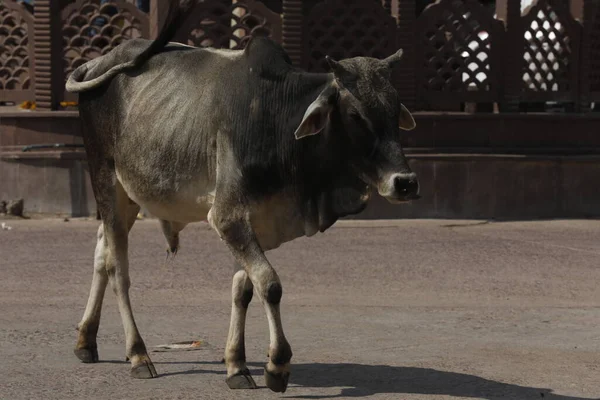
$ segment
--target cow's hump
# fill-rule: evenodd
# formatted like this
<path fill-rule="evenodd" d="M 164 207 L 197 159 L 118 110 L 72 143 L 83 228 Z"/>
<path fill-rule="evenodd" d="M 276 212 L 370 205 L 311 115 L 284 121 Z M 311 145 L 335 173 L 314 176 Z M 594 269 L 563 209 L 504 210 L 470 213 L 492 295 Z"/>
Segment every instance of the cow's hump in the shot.
<path fill-rule="evenodd" d="M 249 42 L 244 52 L 249 65 L 261 75 L 271 77 L 280 77 L 286 75 L 292 68 L 291 60 L 281 45 L 266 37 L 254 37 Z"/>

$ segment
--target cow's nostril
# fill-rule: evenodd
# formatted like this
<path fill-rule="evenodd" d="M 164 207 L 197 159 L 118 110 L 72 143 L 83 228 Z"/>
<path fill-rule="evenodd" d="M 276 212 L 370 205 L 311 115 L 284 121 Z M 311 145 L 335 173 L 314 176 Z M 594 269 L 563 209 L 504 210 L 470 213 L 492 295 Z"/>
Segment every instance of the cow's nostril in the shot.
<path fill-rule="evenodd" d="M 394 180 L 394 189 L 397 194 L 405 196 L 411 194 L 416 194 L 418 191 L 418 181 L 413 178 L 397 176 Z"/>

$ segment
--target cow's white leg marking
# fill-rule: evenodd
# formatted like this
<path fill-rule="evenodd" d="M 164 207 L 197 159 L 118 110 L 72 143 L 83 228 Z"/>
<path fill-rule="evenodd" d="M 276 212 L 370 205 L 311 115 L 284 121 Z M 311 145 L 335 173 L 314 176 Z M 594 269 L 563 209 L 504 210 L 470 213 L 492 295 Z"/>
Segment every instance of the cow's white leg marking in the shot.
<path fill-rule="evenodd" d="M 101 222 L 97 234 L 97 243 L 94 255 L 94 264 L 92 282 L 88 301 L 82 319 L 78 325 L 78 341 L 75 350 L 76 355 L 83 363 L 92 363 L 98 361 L 97 341 L 97 333 L 99 326 L 101 315 L 101 310 L 106 287 L 108 282 L 108 275 L 106 267 L 107 253 L 107 247 L 104 232 L 104 224 Z M 136 216 L 139 211 L 139 206 L 134 203 L 130 203 L 128 207 L 128 230 L 130 230 L 136 220 Z"/>
<path fill-rule="evenodd" d="M 225 352 L 225 360 L 227 368 L 227 377 L 226 382 L 231 389 L 252 389 L 257 387 L 246 365 L 245 344 L 245 325 L 247 309 L 253 295 L 253 285 L 244 269 L 240 269 L 234 274 L 232 282 L 232 307 L 229 331 Z M 240 267 L 236 264 L 236 269 Z"/>
<path fill-rule="evenodd" d="M 136 378 L 150 378 L 158 376 L 147 353 L 146 348 L 136 325 L 130 303 L 129 293 L 130 281 L 128 267 L 128 233 L 127 217 L 129 205 L 129 200 L 120 183 L 116 182 L 115 215 L 104 222 L 108 254 L 106 264 L 110 284 L 117 297 L 119 309 L 126 337 L 126 356 L 132 363 L 131 375 Z"/>
<path fill-rule="evenodd" d="M 289 365 L 292 355 L 291 348 L 284 334 L 281 321 L 279 305 L 282 295 L 282 288 L 279 277 L 268 261 L 250 225 L 248 213 L 237 210 L 224 214 L 213 206 L 208 216 L 209 222 L 227 243 L 236 259 L 243 267 L 255 288 L 256 293 L 264 305 L 269 325 L 270 336 L 269 361 L 265 367 L 265 378 L 267 386 L 275 392 L 285 392 L 290 374 Z"/>
<path fill-rule="evenodd" d="M 100 224 L 97 235 L 97 243 L 94 258 L 94 265 L 92 282 L 88 301 L 81 321 L 78 325 L 78 341 L 74 351 L 76 356 L 84 363 L 98 362 L 97 342 L 96 339 L 100 321 L 102 304 L 105 291 L 108 281 L 108 275 L 105 267 L 106 247 L 104 237 L 104 225 Z"/>

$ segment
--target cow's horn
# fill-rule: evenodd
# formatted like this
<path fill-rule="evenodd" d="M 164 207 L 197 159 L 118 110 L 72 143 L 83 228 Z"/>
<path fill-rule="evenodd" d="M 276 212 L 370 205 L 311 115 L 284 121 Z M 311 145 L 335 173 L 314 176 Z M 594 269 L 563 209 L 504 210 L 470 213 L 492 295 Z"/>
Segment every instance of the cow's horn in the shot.
<path fill-rule="evenodd" d="M 340 77 L 346 72 L 343 66 L 337 61 L 330 57 L 330 56 L 326 55 L 325 58 L 332 71 L 336 76 Z"/>
<path fill-rule="evenodd" d="M 401 59 L 403 54 L 403 50 L 399 49 L 397 52 L 384 59 L 384 63 L 385 62 L 388 64 L 389 68 L 394 68 Z"/>

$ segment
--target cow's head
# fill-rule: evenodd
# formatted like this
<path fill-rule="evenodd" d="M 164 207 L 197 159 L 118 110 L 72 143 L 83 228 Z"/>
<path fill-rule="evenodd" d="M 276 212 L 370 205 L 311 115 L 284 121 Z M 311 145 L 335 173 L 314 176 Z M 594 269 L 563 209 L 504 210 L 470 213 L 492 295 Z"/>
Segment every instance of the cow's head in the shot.
<path fill-rule="evenodd" d="M 383 60 L 363 57 L 359 57 L 337 61 L 327 57 L 334 79 L 308 108 L 295 134 L 297 139 L 320 133 L 326 128 L 333 135 L 345 135 L 350 153 L 349 162 L 364 182 L 378 189 L 379 194 L 391 202 L 400 202 L 418 198 L 419 187 L 416 174 L 410 170 L 402 150 L 400 138 L 400 130 L 413 130 L 416 125 L 412 115 L 400 101 L 398 94 L 390 81 L 391 72 L 402 56 L 402 50 Z"/>

